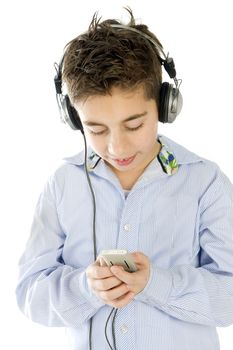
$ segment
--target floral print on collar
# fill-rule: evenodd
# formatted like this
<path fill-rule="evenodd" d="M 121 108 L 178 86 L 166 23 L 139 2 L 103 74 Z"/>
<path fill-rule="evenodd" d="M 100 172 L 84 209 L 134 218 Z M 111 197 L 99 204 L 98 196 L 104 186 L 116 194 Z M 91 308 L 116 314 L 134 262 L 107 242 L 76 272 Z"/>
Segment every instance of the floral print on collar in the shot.
<path fill-rule="evenodd" d="M 159 138 L 158 141 L 161 145 L 162 146 L 160 152 L 157 156 L 157 158 L 161 166 L 163 171 L 168 175 L 172 175 L 176 173 L 178 170 L 178 164 L 176 159 L 173 153 L 168 148 Z M 88 171 L 93 171 L 101 159 L 101 157 L 93 151 L 89 154 L 88 161 Z"/>
<path fill-rule="evenodd" d="M 158 141 L 161 145 L 162 146 L 160 152 L 157 157 L 158 160 L 164 172 L 169 175 L 173 175 L 173 174 L 177 173 L 178 169 L 178 164 L 176 159 L 173 153 L 169 150 L 167 146 L 158 139 Z"/>

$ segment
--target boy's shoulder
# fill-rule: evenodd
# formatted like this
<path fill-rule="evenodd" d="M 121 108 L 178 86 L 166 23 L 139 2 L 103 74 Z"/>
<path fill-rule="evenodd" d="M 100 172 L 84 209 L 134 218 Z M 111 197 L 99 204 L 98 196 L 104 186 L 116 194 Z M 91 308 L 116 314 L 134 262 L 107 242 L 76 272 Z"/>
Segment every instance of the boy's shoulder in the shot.
<path fill-rule="evenodd" d="M 178 164 L 183 165 L 181 164 L 201 163 L 211 166 L 217 166 L 217 164 L 213 161 L 206 158 L 194 152 L 177 142 L 171 139 L 164 135 L 159 135 L 159 138 L 163 145 L 172 152 Z"/>
<path fill-rule="evenodd" d="M 217 173 L 221 172 L 219 165 L 214 161 L 206 158 L 194 152 L 177 142 L 164 135 L 159 135 L 160 140 L 163 145 L 170 151 L 171 151 L 179 167 L 185 167 L 188 174 L 192 174 L 191 173 L 195 176 L 199 176 L 203 179 L 210 180 L 216 177 Z"/>

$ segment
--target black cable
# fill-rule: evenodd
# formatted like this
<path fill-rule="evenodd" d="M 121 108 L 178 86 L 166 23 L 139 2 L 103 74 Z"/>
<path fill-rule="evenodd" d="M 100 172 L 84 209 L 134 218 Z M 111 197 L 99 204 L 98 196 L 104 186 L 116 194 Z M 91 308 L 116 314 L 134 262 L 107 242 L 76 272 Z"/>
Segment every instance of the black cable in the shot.
<path fill-rule="evenodd" d="M 112 347 L 109 341 L 107 334 L 107 329 L 108 323 L 112 314 L 114 310 L 117 310 L 114 308 L 113 307 L 107 319 L 105 326 L 105 337 L 108 344 L 111 350 L 116 350 L 116 349 Z"/>
<path fill-rule="evenodd" d="M 92 186 L 89 175 L 87 167 L 87 145 L 86 138 L 84 132 L 82 132 L 84 138 L 85 148 L 85 163 L 84 161 L 85 171 L 87 179 L 90 189 L 92 195 L 93 205 L 93 241 L 94 257 L 94 261 L 96 260 L 97 256 L 96 239 L 96 232 L 95 228 L 96 216 L 96 204 L 94 192 Z"/>
<path fill-rule="evenodd" d="M 96 204 L 95 197 L 93 189 L 88 171 L 87 164 L 87 144 L 85 135 L 83 130 L 81 130 L 84 140 L 85 149 L 85 153 L 84 162 L 85 172 L 89 186 L 91 192 L 93 203 L 93 246 L 94 256 L 94 260 L 95 262 L 97 257 L 96 236 L 96 228 L 95 230 L 96 224 L 95 226 L 96 220 Z M 117 311 L 117 309 L 113 308 L 112 309 L 110 313 L 106 322 L 105 329 L 105 337 L 108 344 L 111 350 L 116 350 L 115 327 L 114 329 L 114 327 L 115 319 Z M 108 338 L 107 333 L 107 329 L 108 323 L 112 314 L 115 309 L 114 317 L 113 315 L 112 330 L 113 343 L 114 349 L 111 345 Z M 92 350 L 92 318 L 90 318 L 89 339 L 89 350 Z"/>
<path fill-rule="evenodd" d="M 87 179 L 91 193 L 93 202 L 93 243 L 94 257 L 94 261 L 95 261 L 97 256 L 96 239 L 95 223 L 96 219 L 96 204 L 94 192 L 92 187 L 88 171 L 87 166 L 87 144 L 85 135 L 83 130 L 81 130 L 84 139 L 85 151 L 85 159 L 84 163 L 85 171 Z M 89 350 L 92 350 L 92 318 L 90 318 L 89 338 Z"/>
<path fill-rule="evenodd" d="M 114 350 L 118 350 L 116 348 L 116 344 L 115 329 L 115 320 L 118 309 L 116 307 L 115 310 L 113 317 L 112 326 L 112 334 L 113 342 Z"/>

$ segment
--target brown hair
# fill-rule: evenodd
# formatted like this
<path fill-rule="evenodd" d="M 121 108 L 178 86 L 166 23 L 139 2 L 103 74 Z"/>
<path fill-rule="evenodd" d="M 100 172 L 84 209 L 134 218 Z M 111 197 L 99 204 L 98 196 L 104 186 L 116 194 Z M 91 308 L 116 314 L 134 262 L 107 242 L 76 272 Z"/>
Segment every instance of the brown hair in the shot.
<path fill-rule="evenodd" d="M 161 63 L 159 57 L 159 53 L 153 43 L 141 35 L 127 29 L 120 29 L 110 26 L 113 24 L 123 24 L 117 21 L 111 19 L 100 22 L 95 12 L 87 32 L 80 35 L 67 44 L 64 56 L 62 77 L 67 86 L 68 94 L 73 104 L 79 101 L 84 100 L 90 96 L 111 94 L 112 87 L 119 87 L 126 90 L 131 90 L 140 86 L 144 86 L 145 96 L 149 99 L 154 98 L 159 108 L 159 96 L 162 79 Z M 143 24 L 136 25 L 132 12 L 129 8 L 126 8 L 130 15 L 130 21 L 127 26 L 136 29 L 150 36 L 162 49 L 162 46 L 154 34 L 149 31 L 147 26 Z"/>

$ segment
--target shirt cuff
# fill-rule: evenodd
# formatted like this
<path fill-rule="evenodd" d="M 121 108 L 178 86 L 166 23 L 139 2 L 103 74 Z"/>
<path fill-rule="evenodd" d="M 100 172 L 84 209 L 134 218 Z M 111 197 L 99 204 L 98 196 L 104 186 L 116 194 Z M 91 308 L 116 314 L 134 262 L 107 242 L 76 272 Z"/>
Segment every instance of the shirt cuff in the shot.
<path fill-rule="evenodd" d="M 162 269 L 151 265 L 150 272 L 150 276 L 147 284 L 143 290 L 141 292 L 136 295 L 134 299 L 140 301 L 144 302 L 148 304 L 166 304 L 171 291 L 172 285 L 172 273 L 167 270 Z"/>
<path fill-rule="evenodd" d="M 78 277 L 78 282 L 76 279 L 76 282 L 78 286 L 78 288 L 81 294 L 86 300 L 88 302 L 95 308 L 100 308 L 100 307 L 105 305 L 105 303 L 95 295 L 89 286 L 87 282 L 86 274 L 85 270 L 81 272 Z M 77 286 L 76 287 L 77 289 Z"/>

